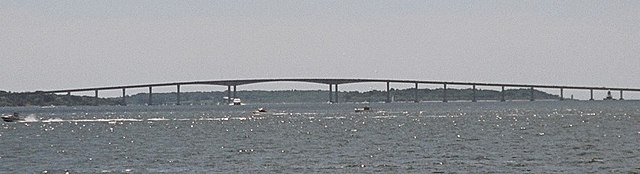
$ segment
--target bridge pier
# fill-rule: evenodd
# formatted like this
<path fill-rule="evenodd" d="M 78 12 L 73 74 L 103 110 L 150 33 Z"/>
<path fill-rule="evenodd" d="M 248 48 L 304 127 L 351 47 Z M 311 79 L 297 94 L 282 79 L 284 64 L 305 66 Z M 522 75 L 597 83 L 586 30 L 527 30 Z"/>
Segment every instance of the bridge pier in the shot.
<path fill-rule="evenodd" d="M 234 100 L 235 98 L 239 98 L 237 96 L 237 92 L 236 88 L 237 90 L 237 85 L 234 85 L 233 88 L 233 96 Z"/>
<path fill-rule="evenodd" d="M 473 85 L 472 94 L 472 102 L 477 102 L 476 95 L 476 85 Z"/>
<path fill-rule="evenodd" d="M 148 101 L 147 105 L 149 106 L 153 105 L 152 100 L 152 86 L 147 87 L 149 88 Z"/>
<path fill-rule="evenodd" d="M 98 90 L 95 90 L 95 100 L 94 105 L 97 105 L 95 106 L 99 105 L 99 97 L 98 92 L 99 94 Z"/>
<path fill-rule="evenodd" d="M 329 84 L 329 103 L 333 103 L 333 94 L 334 96 L 333 91 L 333 84 Z"/>
<path fill-rule="evenodd" d="M 227 104 L 230 104 L 232 102 L 231 93 L 231 86 L 229 85 L 227 85 L 228 89 L 227 90 Z"/>
<path fill-rule="evenodd" d="M 416 83 L 415 82 L 414 97 L 414 103 L 419 103 L 418 94 L 418 85 L 420 84 Z"/>
<path fill-rule="evenodd" d="M 505 96 L 505 86 L 502 86 L 501 89 L 501 100 L 499 101 L 504 102 L 506 101 Z"/>
<path fill-rule="evenodd" d="M 623 90 L 620 90 L 620 96 L 619 100 L 624 100 L 623 95 Z"/>
<path fill-rule="evenodd" d="M 339 93 L 338 84 L 335 84 L 335 99 L 334 103 L 339 103 Z"/>
<path fill-rule="evenodd" d="M 563 101 L 564 99 L 563 92 L 563 88 L 560 88 L 560 99 L 558 100 Z"/>
<path fill-rule="evenodd" d="M 593 95 L 593 89 L 590 89 L 590 100 L 593 101 L 594 100 Z"/>
<path fill-rule="evenodd" d="M 447 95 L 447 85 L 446 83 L 442 85 L 444 86 L 443 89 L 443 102 L 446 102 L 444 103 L 448 102 Z"/>
<path fill-rule="evenodd" d="M 126 88 L 122 88 L 122 99 L 121 104 L 122 106 L 126 106 L 127 105 L 126 102 Z"/>
<path fill-rule="evenodd" d="M 180 97 L 180 92 L 181 94 L 180 89 L 181 86 L 179 85 L 177 85 L 176 101 L 176 105 L 181 105 L 180 100 L 181 102 Z"/>
<path fill-rule="evenodd" d="M 387 98 L 385 102 L 387 103 L 391 103 L 390 94 L 390 82 L 386 82 L 386 93 L 387 91 L 386 98 Z"/>
<path fill-rule="evenodd" d="M 535 91 L 533 86 L 532 88 L 531 86 L 530 91 L 530 101 L 535 101 L 534 91 Z"/>

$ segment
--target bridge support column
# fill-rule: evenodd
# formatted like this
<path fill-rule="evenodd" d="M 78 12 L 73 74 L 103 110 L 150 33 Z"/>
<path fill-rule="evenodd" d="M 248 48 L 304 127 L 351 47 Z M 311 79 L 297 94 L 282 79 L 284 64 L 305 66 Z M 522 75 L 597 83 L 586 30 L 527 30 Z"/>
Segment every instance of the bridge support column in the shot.
<path fill-rule="evenodd" d="M 448 102 L 447 95 L 447 84 L 445 83 L 446 84 L 442 84 L 444 85 L 443 90 L 443 102 L 446 102 L 444 103 Z"/>
<path fill-rule="evenodd" d="M 333 84 L 329 84 L 329 103 L 333 103 L 333 94 L 334 96 L 333 91 Z"/>
<path fill-rule="evenodd" d="M 477 102 L 476 95 L 476 85 L 473 85 L 472 94 L 472 102 Z"/>
<path fill-rule="evenodd" d="M 152 88 L 153 87 L 149 86 L 149 90 L 148 99 L 147 105 L 149 106 L 153 105 L 152 100 Z"/>
<path fill-rule="evenodd" d="M 504 102 L 506 101 L 505 96 L 505 86 L 502 86 L 501 89 L 501 100 L 499 101 Z"/>
<path fill-rule="evenodd" d="M 234 85 L 233 88 L 233 97 L 234 99 L 237 98 L 237 92 L 236 88 L 237 90 L 237 85 Z"/>
<path fill-rule="evenodd" d="M 564 100 L 563 92 L 563 88 L 560 88 L 560 100 L 559 98 L 560 101 Z"/>
<path fill-rule="evenodd" d="M 391 103 L 390 90 L 390 82 L 386 82 L 386 86 L 387 98 L 385 102 L 387 103 Z"/>
<path fill-rule="evenodd" d="M 620 96 L 619 100 L 624 100 L 623 95 L 623 90 L 620 90 Z"/>
<path fill-rule="evenodd" d="M 533 86 L 532 88 L 531 86 L 530 91 L 530 101 L 535 101 L 534 91 L 535 91 Z"/>
<path fill-rule="evenodd" d="M 180 100 L 181 102 L 180 97 L 180 92 L 181 94 L 180 89 L 181 86 L 179 85 L 177 85 L 176 101 L 176 105 L 181 105 Z"/>
<path fill-rule="evenodd" d="M 334 103 L 339 103 L 339 93 L 338 84 L 335 84 L 335 99 Z"/>
<path fill-rule="evenodd" d="M 418 94 L 418 85 L 420 84 L 416 83 L 415 82 L 414 97 L 414 103 L 419 103 Z"/>
<path fill-rule="evenodd" d="M 594 101 L 592 100 L 594 100 L 593 95 L 593 89 L 590 89 L 590 100 Z"/>
<path fill-rule="evenodd" d="M 126 102 L 126 88 L 122 88 L 122 99 L 121 104 L 122 106 L 126 106 L 127 105 Z"/>
<path fill-rule="evenodd" d="M 94 105 L 97 105 L 95 106 L 99 105 L 99 97 L 98 92 L 99 94 L 98 90 L 95 90 L 95 100 Z"/>
<path fill-rule="evenodd" d="M 231 86 L 229 85 L 227 85 L 228 89 L 227 90 L 227 104 L 230 104 L 232 101 L 231 90 Z"/>

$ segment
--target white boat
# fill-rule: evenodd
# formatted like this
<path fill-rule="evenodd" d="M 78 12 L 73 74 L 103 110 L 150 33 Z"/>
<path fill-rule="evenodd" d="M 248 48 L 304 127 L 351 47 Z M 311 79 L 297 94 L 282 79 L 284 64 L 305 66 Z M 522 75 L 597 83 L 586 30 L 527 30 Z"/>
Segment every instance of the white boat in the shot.
<path fill-rule="evenodd" d="M 235 98 L 231 101 L 233 102 L 228 105 L 244 105 L 241 100 L 242 99 L 236 98 Z"/>

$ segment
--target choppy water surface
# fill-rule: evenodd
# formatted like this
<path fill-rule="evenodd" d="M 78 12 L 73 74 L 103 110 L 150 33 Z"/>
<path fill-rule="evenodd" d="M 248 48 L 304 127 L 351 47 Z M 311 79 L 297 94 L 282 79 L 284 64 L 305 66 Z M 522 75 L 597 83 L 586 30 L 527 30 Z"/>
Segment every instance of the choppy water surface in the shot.
<path fill-rule="evenodd" d="M 1 113 L 6 115 L 15 111 L 32 116 L 27 122 L 2 123 L 0 129 L 0 171 L 8 173 L 62 173 L 66 170 L 73 173 L 351 173 L 592 173 L 640 173 L 640 101 L 586 102 L 538 102 L 475 103 L 425 103 L 369 104 L 374 111 L 367 113 L 354 113 L 353 108 L 361 104 L 251 104 L 237 107 L 227 106 L 167 106 L 16 108 L 0 108 Z M 260 107 L 266 107 L 270 112 L 258 115 L 251 112 Z"/>

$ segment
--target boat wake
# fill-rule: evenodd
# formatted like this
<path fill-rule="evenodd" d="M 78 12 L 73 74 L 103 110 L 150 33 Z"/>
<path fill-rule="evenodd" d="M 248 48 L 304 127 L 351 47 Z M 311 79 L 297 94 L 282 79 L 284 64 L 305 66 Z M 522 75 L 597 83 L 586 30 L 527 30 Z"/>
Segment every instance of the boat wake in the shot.
<path fill-rule="evenodd" d="M 71 119 L 67 120 L 58 118 L 54 118 L 52 119 L 42 120 L 41 122 L 45 123 L 60 122 L 110 122 L 108 123 L 117 122 L 138 122 L 143 121 L 145 120 L 139 119 L 128 119 L 124 118 L 110 119 Z"/>
<path fill-rule="evenodd" d="M 315 119 L 346 119 L 350 117 L 339 115 L 327 115 L 323 113 L 273 113 L 264 114 L 263 112 L 259 114 L 251 113 L 251 115 L 241 116 L 234 116 L 210 117 L 188 118 L 167 118 L 163 117 L 141 118 L 69 118 L 65 119 L 61 118 L 39 118 L 34 115 L 30 115 L 17 122 L 31 122 L 54 123 L 69 122 L 73 123 L 84 122 L 102 122 L 112 124 L 121 124 L 125 122 L 146 122 L 151 123 L 155 122 L 178 121 L 232 121 L 236 120 L 240 121 L 253 120 L 275 119 L 298 119 L 302 118 Z M 403 112 L 399 112 L 398 115 L 392 114 L 388 116 L 386 112 L 376 112 L 376 115 L 367 118 L 378 119 L 390 119 L 395 118 L 402 114 L 406 115 L 407 113 Z M 430 115 L 420 117 L 431 117 Z M 434 117 L 442 117 L 440 116 L 431 116 Z"/>
<path fill-rule="evenodd" d="M 37 122 L 41 121 L 33 114 L 31 114 L 25 117 L 24 118 L 24 119 L 17 122 Z"/>

